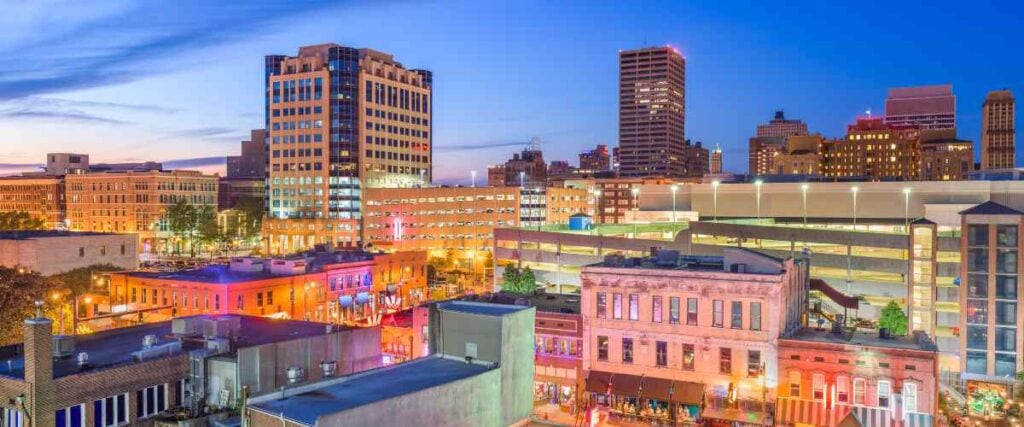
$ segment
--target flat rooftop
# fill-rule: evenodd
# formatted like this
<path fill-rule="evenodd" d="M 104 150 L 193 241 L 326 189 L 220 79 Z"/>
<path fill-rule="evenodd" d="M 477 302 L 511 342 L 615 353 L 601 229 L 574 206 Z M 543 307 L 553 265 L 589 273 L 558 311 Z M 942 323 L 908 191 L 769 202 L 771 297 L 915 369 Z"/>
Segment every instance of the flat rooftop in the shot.
<path fill-rule="evenodd" d="M 886 339 L 880 338 L 877 332 L 857 331 L 849 331 L 839 334 L 833 333 L 826 329 L 821 329 L 806 327 L 787 337 L 781 339 L 836 344 L 864 346 L 886 348 L 929 351 L 937 351 L 934 342 L 922 333 L 923 339 L 914 334 Z"/>
<path fill-rule="evenodd" d="M 0 240 L 27 240 L 41 238 L 68 237 L 97 236 L 111 236 L 122 235 L 127 236 L 132 235 L 127 233 L 106 233 L 100 232 L 78 231 L 38 230 L 26 230 L 22 231 L 0 231 Z"/>
<path fill-rule="evenodd" d="M 471 364 L 438 356 L 431 356 L 387 367 L 310 385 L 311 389 L 287 397 L 250 404 L 252 408 L 301 424 L 310 426 L 315 425 L 318 417 L 334 414 L 372 403 L 383 401 L 412 393 L 437 387 L 481 374 L 494 368 L 479 364 Z"/>
<path fill-rule="evenodd" d="M 460 301 L 449 301 L 438 304 L 438 309 L 442 311 L 457 312 L 497 317 L 501 317 L 513 313 L 530 308 L 531 307 L 524 306 L 478 302 Z"/>
<path fill-rule="evenodd" d="M 548 294 L 544 293 L 536 295 L 526 295 L 502 292 L 491 295 L 490 302 L 498 304 L 513 304 L 520 299 L 525 299 L 540 312 L 548 312 L 574 314 L 579 314 L 581 309 L 580 300 L 581 296 L 578 294 Z"/>
<path fill-rule="evenodd" d="M 147 335 L 155 335 L 158 339 L 158 345 L 179 339 L 172 335 L 172 321 L 161 322 L 108 330 L 91 334 L 76 336 L 75 355 L 82 352 L 88 353 L 89 365 L 85 370 L 79 369 L 75 356 L 54 360 L 54 378 L 112 367 L 146 362 L 133 359 L 132 353 L 142 349 L 143 338 Z M 217 316 L 203 315 L 190 317 L 213 319 L 228 317 L 236 317 L 240 319 L 240 335 L 232 344 L 232 349 L 249 347 L 299 338 L 321 335 L 326 333 L 326 324 L 320 323 L 289 320 L 278 320 L 255 316 L 223 315 Z M 24 355 L 20 344 L 0 347 L 0 376 L 24 378 Z M 184 339 L 181 352 L 172 353 L 167 356 L 181 355 L 189 350 L 205 347 L 204 343 L 196 339 Z M 344 328 L 337 325 L 333 326 L 339 330 Z M 155 357 L 146 361 L 160 358 Z"/>
<path fill-rule="evenodd" d="M 288 277 L 306 274 L 306 272 L 285 274 L 273 274 L 268 271 L 252 272 L 232 271 L 228 265 L 218 264 L 195 269 L 166 272 L 140 271 L 124 272 L 127 276 L 143 278 L 173 280 L 192 282 L 216 284 L 232 284 L 283 277 Z"/>

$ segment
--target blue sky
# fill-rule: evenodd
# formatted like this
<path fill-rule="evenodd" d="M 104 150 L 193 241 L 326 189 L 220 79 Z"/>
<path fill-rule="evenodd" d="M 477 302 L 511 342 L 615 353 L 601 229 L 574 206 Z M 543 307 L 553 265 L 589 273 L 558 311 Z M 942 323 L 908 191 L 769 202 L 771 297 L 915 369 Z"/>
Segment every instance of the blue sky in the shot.
<path fill-rule="evenodd" d="M 468 180 L 470 170 L 503 160 L 534 136 L 542 138 L 546 159 L 575 159 L 578 152 L 599 143 L 617 143 L 617 50 L 670 43 L 687 57 L 687 137 L 724 148 L 726 170 L 746 169 L 746 139 L 779 108 L 828 136 L 842 135 L 846 125 L 867 109 L 881 115 L 887 87 L 951 83 L 957 96 L 959 136 L 977 142 L 980 131 L 980 106 L 987 90 L 1009 87 L 1019 98 L 1024 90 L 1024 6 L 1011 2 L 738 2 L 728 1 L 650 2 L 571 1 L 561 2 L 206 2 L 44 1 L 8 3 L 0 20 L 0 50 L 7 60 L 0 64 L 0 174 L 32 168 L 49 151 L 87 152 L 96 161 L 161 160 L 172 166 L 222 170 L 220 157 L 238 151 L 238 142 L 262 124 L 262 57 L 267 54 L 294 54 L 300 45 L 330 42 L 391 52 L 408 67 L 434 71 L 435 176 L 442 180 Z"/>

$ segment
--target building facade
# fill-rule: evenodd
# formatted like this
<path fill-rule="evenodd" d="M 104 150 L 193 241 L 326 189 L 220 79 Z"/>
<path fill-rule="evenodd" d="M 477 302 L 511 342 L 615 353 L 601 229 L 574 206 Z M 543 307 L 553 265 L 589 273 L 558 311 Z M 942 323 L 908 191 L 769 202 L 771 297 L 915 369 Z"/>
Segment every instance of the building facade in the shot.
<path fill-rule="evenodd" d="M 0 232 L 0 266 L 11 268 L 23 267 L 46 276 L 95 265 L 108 264 L 124 269 L 133 269 L 138 267 L 137 238 L 131 234 L 82 232 L 40 231 L 18 231 L 16 232 Z"/>
<path fill-rule="evenodd" d="M 266 171 L 268 159 L 267 154 L 267 131 L 264 129 L 255 129 L 250 131 L 250 136 L 249 140 L 242 141 L 240 145 L 241 151 L 240 156 L 228 156 L 226 159 L 226 172 L 228 178 L 255 178 L 264 179 L 266 176 Z"/>
<path fill-rule="evenodd" d="M 1015 99 L 1009 90 L 990 91 L 982 105 L 981 169 L 996 169 L 1013 168 L 1015 164 Z"/>
<path fill-rule="evenodd" d="M 796 119 L 785 119 L 784 111 L 780 110 L 775 112 L 774 118 L 766 124 L 758 125 L 756 131 L 756 137 L 764 137 L 785 138 L 791 136 L 803 136 L 808 135 L 808 127 L 803 121 Z"/>
<path fill-rule="evenodd" d="M 599 144 L 594 149 L 585 151 L 579 154 L 579 169 L 582 173 L 591 174 L 598 172 L 607 171 L 611 171 L 611 156 L 607 145 L 603 144 Z"/>
<path fill-rule="evenodd" d="M 740 422 L 749 425 L 770 425 L 778 382 L 778 337 L 799 328 L 807 293 L 807 260 L 782 260 L 739 248 L 727 248 L 723 257 L 679 257 L 678 252 L 666 251 L 631 268 L 612 259 L 583 269 L 581 301 L 584 325 L 583 366 L 591 405 L 605 406 L 609 416 L 636 416 L 651 420 L 668 419 L 683 423 L 699 418 L 714 425 Z"/>
<path fill-rule="evenodd" d="M 43 220 L 49 229 L 54 229 L 65 226 L 65 214 L 66 204 L 65 199 L 64 180 L 58 176 L 16 176 L 0 178 L 0 212 L 9 213 L 25 212 L 34 218 Z"/>
<path fill-rule="evenodd" d="M 879 180 L 915 180 L 919 176 L 920 158 L 920 131 L 915 127 L 897 127 L 884 123 L 881 118 L 866 117 L 857 119 L 856 123 L 848 127 L 847 136 L 841 139 L 825 140 L 820 147 L 821 175 L 828 177 L 859 177 L 874 181 Z"/>
<path fill-rule="evenodd" d="M 723 172 L 722 157 L 722 151 L 720 147 L 716 144 L 715 149 L 711 152 L 710 167 L 710 174 L 720 174 Z"/>
<path fill-rule="evenodd" d="M 177 244 L 179 251 L 182 243 L 174 241 L 166 216 L 166 210 L 181 200 L 192 205 L 216 207 L 218 196 L 218 177 L 194 171 L 177 170 L 173 171 L 130 171 L 77 174 L 65 176 L 67 215 L 70 230 L 98 232 L 133 233 L 138 235 L 140 253 L 166 253 L 174 251 Z"/>
<path fill-rule="evenodd" d="M 616 159 L 622 176 L 639 177 L 654 175 L 678 177 L 687 176 L 685 157 L 685 59 L 676 49 L 666 46 L 624 51 L 619 51 L 619 155 Z"/>
<path fill-rule="evenodd" d="M 407 69 L 390 55 L 369 49 L 358 49 L 331 44 L 301 47 L 296 57 L 273 55 L 266 57 L 266 119 L 269 161 L 267 180 L 268 217 L 266 232 L 279 252 L 292 252 L 323 243 L 339 246 L 358 245 L 361 193 L 364 188 L 421 185 L 430 182 L 432 154 L 432 114 L 431 99 L 432 75 L 429 71 Z"/>
<path fill-rule="evenodd" d="M 885 123 L 894 126 L 916 126 L 923 130 L 956 129 L 956 98 L 952 91 L 952 85 L 940 85 L 897 88 L 891 88 L 885 102 Z"/>

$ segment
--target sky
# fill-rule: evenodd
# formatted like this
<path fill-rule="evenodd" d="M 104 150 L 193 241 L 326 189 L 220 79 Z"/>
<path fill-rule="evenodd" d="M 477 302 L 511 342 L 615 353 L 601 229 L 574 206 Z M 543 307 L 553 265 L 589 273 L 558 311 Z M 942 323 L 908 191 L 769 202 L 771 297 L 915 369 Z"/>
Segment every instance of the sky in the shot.
<path fill-rule="evenodd" d="M 269 54 L 295 55 L 299 46 L 329 42 L 390 52 L 407 67 L 434 71 L 434 179 L 444 182 L 466 182 L 472 169 L 484 173 L 487 165 L 502 162 L 537 136 L 547 159 L 577 161 L 577 153 L 598 144 L 617 144 L 617 51 L 647 46 L 672 45 L 686 57 L 686 137 L 710 147 L 721 144 L 726 171 L 745 172 L 747 138 L 779 108 L 830 138 L 843 135 L 846 125 L 868 110 L 881 116 L 888 87 L 950 83 L 957 96 L 958 136 L 975 141 L 980 137 L 980 106 L 988 90 L 1009 88 L 1020 98 L 1024 85 L 1024 5 L 1009 1 L 852 2 L 652 1 L 513 1 L 370 1 L 208 2 L 56 1 L 2 2 L 5 10 L 0 21 L 0 137 L 0 175 L 36 169 L 47 152 L 89 153 L 92 162 L 163 161 L 166 168 L 190 168 L 223 173 L 223 157 L 239 152 L 239 142 L 263 123 L 263 56 Z M 1024 137 L 1018 118 L 1018 142 Z"/>

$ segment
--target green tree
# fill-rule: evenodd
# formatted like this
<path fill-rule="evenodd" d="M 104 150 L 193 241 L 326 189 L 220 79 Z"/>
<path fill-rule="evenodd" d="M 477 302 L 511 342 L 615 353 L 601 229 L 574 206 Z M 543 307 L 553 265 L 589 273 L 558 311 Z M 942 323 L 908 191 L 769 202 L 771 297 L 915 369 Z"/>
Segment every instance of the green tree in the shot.
<path fill-rule="evenodd" d="M 46 228 L 46 224 L 45 219 L 33 216 L 27 212 L 21 211 L 13 212 L 0 212 L 0 230 L 9 231 L 42 230 Z"/>
<path fill-rule="evenodd" d="M 179 239 L 191 241 L 197 227 L 198 218 L 196 209 L 193 205 L 189 204 L 183 199 L 179 199 L 176 203 L 167 209 L 165 216 L 168 226 L 173 235 Z M 192 248 L 192 254 L 194 257 L 194 245 Z"/>
<path fill-rule="evenodd" d="M 528 265 L 521 272 L 519 281 L 520 293 L 531 294 L 535 293 L 537 291 L 538 287 L 535 275 Z"/>
<path fill-rule="evenodd" d="M 892 335 L 899 336 L 907 335 L 908 329 L 908 319 L 902 308 L 894 301 L 890 301 L 882 310 L 879 322 L 880 328 L 887 328 Z"/>
<path fill-rule="evenodd" d="M 510 264 L 505 266 L 502 277 L 503 280 L 502 285 L 502 290 L 509 292 L 518 292 L 520 281 L 520 274 L 519 269 L 515 266 Z"/>
<path fill-rule="evenodd" d="M 258 238 L 260 234 L 265 213 L 265 208 L 262 199 L 251 197 L 247 197 L 238 200 L 234 209 L 238 211 L 239 215 L 239 220 L 238 233 L 247 241 Z"/>
<path fill-rule="evenodd" d="M 54 282 L 36 273 L 4 267 L 0 267 L 0 345 L 12 344 L 23 341 L 21 323 L 27 318 L 33 317 L 35 312 L 34 301 L 49 301 L 47 297 L 54 288 Z M 55 312 L 50 305 L 47 315 L 52 317 Z"/>
<path fill-rule="evenodd" d="M 196 226 L 195 233 L 198 240 L 206 245 L 222 244 L 229 236 L 221 228 L 218 222 L 217 213 L 215 209 L 209 205 L 202 205 L 195 208 L 196 222 Z"/>
<path fill-rule="evenodd" d="M 93 288 L 94 282 L 98 274 L 107 272 L 120 271 L 124 269 L 111 264 L 96 264 L 85 267 L 78 268 L 61 273 L 49 276 L 49 279 L 57 286 L 66 291 L 70 297 L 77 297 L 90 292 Z"/>

